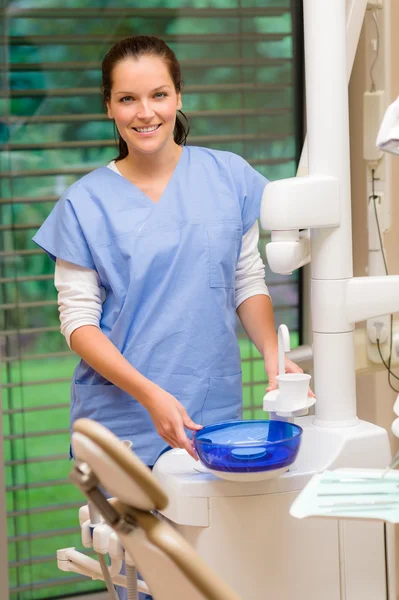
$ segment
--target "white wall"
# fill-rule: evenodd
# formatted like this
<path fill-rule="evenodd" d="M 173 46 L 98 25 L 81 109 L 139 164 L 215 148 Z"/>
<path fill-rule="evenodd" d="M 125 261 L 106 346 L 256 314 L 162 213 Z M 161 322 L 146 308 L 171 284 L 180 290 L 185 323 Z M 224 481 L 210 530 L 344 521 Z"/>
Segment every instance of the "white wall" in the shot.
<path fill-rule="evenodd" d="M 350 83 L 350 111 L 351 145 L 353 247 L 355 276 L 364 276 L 367 263 L 367 238 L 366 205 L 367 199 L 365 162 L 362 158 L 362 100 L 363 92 L 368 88 L 369 80 L 366 70 L 366 48 L 363 28 Z M 359 417 L 377 424 L 387 429 L 390 435 L 392 451 L 398 451 L 399 441 L 391 433 L 390 429 L 394 416 L 392 407 L 397 395 L 388 387 L 386 370 L 373 374 L 359 375 L 357 379 L 357 400 Z M 392 176 L 391 229 L 384 237 L 389 273 L 399 275 L 399 157 L 392 157 Z M 391 102 L 399 95 L 399 37 L 397 33 L 399 25 L 399 0 L 391 0 Z M 397 547 L 397 573 L 399 576 L 399 526 L 396 531 Z"/>

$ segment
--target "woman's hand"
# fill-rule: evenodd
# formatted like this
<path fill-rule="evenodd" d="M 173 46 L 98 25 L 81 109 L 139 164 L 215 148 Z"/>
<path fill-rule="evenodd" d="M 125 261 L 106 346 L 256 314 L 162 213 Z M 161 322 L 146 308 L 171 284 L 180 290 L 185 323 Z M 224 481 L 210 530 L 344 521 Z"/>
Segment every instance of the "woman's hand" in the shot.
<path fill-rule="evenodd" d="M 267 373 L 269 381 L 268 387 L 266 389 L 266 393 L 278 388 L 277 387 L 277 380 L 276 378 L 278 374 L 278 357 L 272 357 L 274 358 L 265 359 L 265 369 Z M 295 363 L 289 359 L 285 357 L 285 373 L 303 373 L 303 369 L 302 369 Z M 309 387 L 309 396 L 314 397 L 316 396 Z"/>
<path fill-rule="evenodd" d="M 188 416 L 187 412 L 181 403 L 172 395 L 165 391 L 160 389 L 156 396 L 151 399 L 151 403 L 147 407 L 158 433 L 172 448 L 184 448 L 196 461 L 198 458 L 193 445 L 193 441 L 188 438 L 184 429 L 185 427 L 193 431 L 197 431 L 202 429 L 201 425 L 197 424 Z"/>

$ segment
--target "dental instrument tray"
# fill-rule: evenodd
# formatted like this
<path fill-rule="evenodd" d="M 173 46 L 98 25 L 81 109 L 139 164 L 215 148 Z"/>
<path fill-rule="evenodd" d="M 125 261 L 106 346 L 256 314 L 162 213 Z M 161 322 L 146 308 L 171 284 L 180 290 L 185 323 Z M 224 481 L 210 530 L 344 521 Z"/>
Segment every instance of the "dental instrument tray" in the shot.
<path fill-rule="evenodd" d="M 315 474 L 293 503 L 290 510 L 290 515 L 297 518 L 316 517 L 343 519 L 369 519 L 386 521 L 392 523 L 399 523 L 399 471 L 379 469 L 352 469 L 346 468 Z"/>
<path fill-rule="evenodd" d="M 287 470 L 294 461 L 297 455 L 301 441 L 302 428 L 292 423 L 275 420 L 255 420 L 251 421 L 228 421 L 206 426 L 194 434 L 194 445 L 200 460 L 205 467 L 220 478 L 235 481 L 257 481 L 277 476 Z"/>

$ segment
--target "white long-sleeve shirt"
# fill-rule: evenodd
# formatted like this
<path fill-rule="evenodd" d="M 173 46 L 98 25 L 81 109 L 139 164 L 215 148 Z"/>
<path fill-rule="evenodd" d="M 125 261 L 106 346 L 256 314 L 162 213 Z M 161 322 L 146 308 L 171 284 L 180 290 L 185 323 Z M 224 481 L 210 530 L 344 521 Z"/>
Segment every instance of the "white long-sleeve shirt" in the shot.
<path fill-rule="evenodd" d="M 57 258 L 56 262 L 54 282 L 58 293 L 58 303 L 61 327 L 61 331 L 70 347 L 70 338 L 73 331 L 85 325 L 91 325 L 99 327 L 102 313 L 102 307 L 105 296 L 98 273 L 94 270 L 83 267 Z M 235 280 L 235 300 L 236 308 L 249 297 L 260 294 L 270 296 L 265 281 L 265 268 L 258 249 L 259 233 L 258 223 L 256 222 L 242 238 L 242 246 L 236 269 Z M 107 166 L 119 174 L 120 174 L 114 161 Z"/>

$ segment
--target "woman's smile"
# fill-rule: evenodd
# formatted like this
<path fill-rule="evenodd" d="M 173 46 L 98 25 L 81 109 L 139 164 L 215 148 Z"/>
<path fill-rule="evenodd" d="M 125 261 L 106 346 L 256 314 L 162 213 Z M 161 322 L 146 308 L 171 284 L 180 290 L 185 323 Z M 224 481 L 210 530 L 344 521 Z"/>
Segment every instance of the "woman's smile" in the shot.
<path fill-rule="evenodd" d="M 161 124 L 157 124 L 159 125 L 154 125 L 142 127 L 134 127 L 132 128 L 133 130 L 141 135 L 150 135 L 156 132 L 161 126 Z"/>

